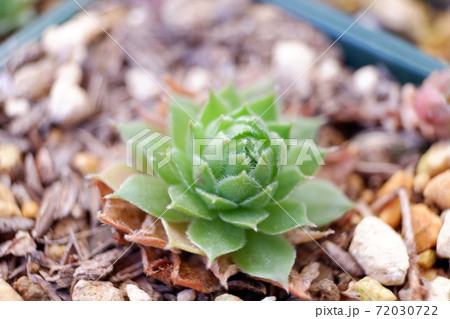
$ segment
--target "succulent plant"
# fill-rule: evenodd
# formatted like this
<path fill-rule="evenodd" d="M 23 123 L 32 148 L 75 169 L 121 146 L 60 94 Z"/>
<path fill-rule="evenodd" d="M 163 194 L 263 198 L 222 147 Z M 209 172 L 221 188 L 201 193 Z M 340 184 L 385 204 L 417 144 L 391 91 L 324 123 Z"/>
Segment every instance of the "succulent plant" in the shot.
<path fill-rule="evenodd" d="M 114 169 L 98 176 L 115 191 L 106 198 L 125 201 L 161 220 L 169 240 L 168 249 L 179 249 L 206 256 L 209 266 L 216 259 L 225 255 L 229 255 L 241 270 L 253 276 L 275 281 L 287 288 L 289 274 L 295 261 L 296 251 L 283 234 L 296 228 L 313 225 L 322 226 L 330 223 L 352 207 L 352 203 L 331 183 L 323 180 L 306 178 L 314 174 L 326 150 L 316 148 L 311 142 L 321 124 L 320 118 L 296 118 L 289 121 L 279 114 L 274 94 L 254 99 L 236 91 L 231 85 L 217 94 L 211 93 L 205 106 L 201 108 L 189 99 L 178 97 L 169 105 L 170 113 L 169 138 L 159 134 L 142 134 L 142 132 L 154 132 L 148 124 L 135 122 L 119 126 L 122 135 L 129 145 L 135 160 L 143 159 L 139 166 L 146 175 L 128 168 Z M 108 177 L 121 175 L 124 182 L 113 183 Z"/>

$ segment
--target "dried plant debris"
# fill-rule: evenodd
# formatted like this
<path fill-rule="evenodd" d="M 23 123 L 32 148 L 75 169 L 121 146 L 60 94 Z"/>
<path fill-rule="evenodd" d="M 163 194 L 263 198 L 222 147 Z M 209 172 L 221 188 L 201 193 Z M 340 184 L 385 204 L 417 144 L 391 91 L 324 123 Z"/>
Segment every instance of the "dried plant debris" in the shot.
<path fill-rule="evenodd" d="M 148 75 L 156 79 L 170 95 L 184 95 L 201 104 L 208 100 L 208 92 L 234 83 L 237 88 L 254 87 L 246 96 L 260 95 L 275 84 L 277 94 L 283 92 L 332 42 L 308 24 L 288 16 L 272 6 L 244 1 L 203 1 L 171 0 L 160 2 L 121 2 L 101 0 L 88 10 L 129 54 L 125 52 L 90 19 L 83 12 L 61 26 L 55 26 L 46 31 L 41 40 L 18 52 L 0 74 L 0 297 L 9 300 L 370 300 L 448 300 L 448 267 L 450 232 L 448 172 L 450 168 L 448 106 L 449 70 L 434 74 L 417 88 L 409 84 L 401 86 L 382 67 L 368 66 L 355 70 L 346 67 L 337 44 L 325 53 L 282 98 L 283 112 L 291 117 L 322 115 L 327 122 L 316 135 L 319 146 L 333 148 L 316 176 L 334 181 L 358 206 L 328 227 L 306 227 L 291 230 L 283 236 L 297 250 L 286 288 L 275 282 L 243 274 L 228 255 L 217 258 L 211 265 L 187 243 L 175 248 L 172 243 L 187 229 L 165 223 L 124 201 L 104 197 L 115 192 L 135 170 L 123 165 L 125 149 L 119 138 L 116 125 L 140 119 L 161 130 L 167 129 L 170 99 Z M 361 253 L 362 247 L 376 240 L 369 231 L 361 238 L 360 228 L 376 217 L 376 229 L 381 229 L 406 251 L 401 262 L 389 261 L 390 248 L 382 245 L 375 254 L 396 265 L 401 275 L 386 279 L 378 274 L 383 266 L 369 258 L 371 252 Z M 405 188 L 412 222 L 406 226 L 398 195 L 400 188 Z M 426 36 L 421 45 L 430 52 L 444 46 L 444 38 Z M 432 20 L 436 29 L 447 34 L 444 15 Z M 437 137 L 442 139 L 420 155 Z M 416 26 L 398 32 L 415 32 Z M 103 169 L 116 162 L 113 171 Z M 192 19 L 201 13 L 203 18 Z"/>

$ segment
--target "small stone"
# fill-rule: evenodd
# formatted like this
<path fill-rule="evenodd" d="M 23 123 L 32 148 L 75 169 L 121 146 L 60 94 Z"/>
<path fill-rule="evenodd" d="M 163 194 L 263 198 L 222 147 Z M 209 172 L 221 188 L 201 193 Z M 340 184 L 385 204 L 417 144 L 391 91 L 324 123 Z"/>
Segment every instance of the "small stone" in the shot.
<path fill-rule="evenodd" d="M 272 54 L 272 65 L 276 74 L 278 74 L 287 80 L 292 81 L 296 80 L 311 67 L 316 56 L 315 50 L 307 44 L 300 41 L 288 40 L 277 42 L 274 46 Z"/>
<path fill-rule="evenodd" d="M 23 217 L 28 218 L 35 219 L 37 216 L 40 208 L 38 204 L 34 201 L 32 200 L 30 200 L 21 205 L 21 209 Z"/>
<path fill-rule="evenodd" d="M 422 174 L 426 174 L 431 177 L 433 177 L 438 174 L 441 173 L 450 168 L 450 142 L 447 141 L 443 142 L 438 142 L 432 145 L 421 157 L 416 169 L 417 175 Z"/>
<path fill-rule="evenodd" d="M 426 186 L 430 179 L 430 175 L 427 173 L 418 173 L 414 178 L 414 191 L 419 194 L 423 194 L 424 191 Z"/>
<path fill-rule="evenodd" d="M 1 145 L 0 146 L 0 172 L 8 172 L 15 166 L 21 163 L 21 153 L 19 148 L 12 144 L 3 144 Z"/>
<path fill-rule="evenodd" d="M 316 70 L 316 74 L 318 78 L 319 81 L 331 81 L 335 79 L 342 72 L 341 69 L 340 63 L 337 59 L 333 58 L 325 58 L 319 65 Z"/>
<path fill-rule="evenodd" d="M 243 301 L 242 299 L 236 296 L 229 294 L 225 293 L 215 298 L 214 301 Z"/>
<path fill-rule="evenodd" d="M 99 158 L 95 155 L 91 153 L 85 152 L 78 152 L 74 157 L 72 163 L 75 168 L 83 175 L 87 175 L 89 174 L 96 173 L 99 169 L 101 162 Z"/>
<path fill-rule="evenodd" d="M 354 72 L 352 80 L 353 86 L 358 93 L 362 96 L 371 95 L 375 90 L 377 86 L 380 79 L 380 74 L 377 68 L 373 66 L 369 65 L 361 68 Z"/>
<path fill-rule="evenodd" d="M 115 288 L 111 282 L 99 281 L 92 281 L 80 280 L 75 286 L 72 293 L 72 300 L 75 301 L 124 301 L 123 297 L 119 289 Z"/>
<path fill-rule="evenodd" d="M 424 204 L 415 204 L 411 206 L 411 211 L 412 225 L 414 230 L 415 236 L 415 240 L 417 252 L 421 252 L 427 249 L 435 247 L 438 235 L 440 230 L 442 226 L 442 222 L 438 215 L 432 211 Z"/>
<path fill-rule="evenodd" d="M 38 284 L 32 282 L 27 276 L 21 276 L 14 284 L 14 289 L 18 291 L 25 301 L 46 301 L 50 300 L 50 298 L 43 288 Z"/>
<path fill-rule="evenodd" d="M 13 81 L 16 95 L 23 98 L 38 99 L 47 94 L 52 84 L 54 75 L 53 72 L 55 62 L 50 59 L 43 59 L 36 62 L 28 63 L 21 67 L 21 68 L 14 72 Z"/>
<path fill-rule="evenodd" d="M 413 186 L 413 181 L 414 177 L 412 173 L 404 170 L 400 170 L 393 174 L 386 183 L 383 184 L 383 185 L 377 193 L 377 198 L 380 198 L 384 196 L 394 192 L 400 188 L 404 188 L 408 191 L 412 190 Z"/>
<path fill-rule="evenodd" d="M 436 251 L 438 256 L 442 258 L 445 258 L 450 259 L 450 211 L 447 211 L 443 213 L 444 219 L 443 225 L 439 233 L 437 240 Z"/>
<path fill-rule="evenodd" d="M 396 301 L 397 299 L 393 292 L 385 287 L 378 281 L 368 276 L 364 277 L 364 278 L 353 284 L 349 290 L 351 291 L 355 291 L 359 293 L 361 297 L 361 301 Z"/>
<path fill-rule="evenodd" d="M 431 281 L 427 299 L 429 301 L 450 301 L 450 280 L 446 278 L 439 276 L 432 281 Z"/>
<path fill-rule="evenodd" d="M 67 248 L 65 244 L 52 244 L 48 246 L 48 248 L 47 253 L 49 257 L 56 261 L 60 261 L 61 259 L 64 255 L 66 251 L 66 247 Z"/>
<path fill-rule="evenodd" d="M 210 81 L 211 83 L 210 74 L 206 69 L 199 67 L 194 67 L 190 69 L 189 70 L 186 75 L 184 81 L 184 87 L 188 90 L 192 92 L 201 92 L 211 86 Z"/>
<path fill-rule="evenodd" d="M 177 294 L 177 301 L 194 301 L 196 298 L 196 294 L 195 290 L 191 289 L 185 289 Z"/>
<path fill-rule="evenodd" d="M 0 183 L 0 218 L 8 218 L 16 216 L 21 216 L 21 212 L 17 204 L 16 203 L 14 196 L 11 191 L 7 187 Z"/>
<path fill-rule="evenodd" d="M 382 209 L 378 217 L 384 222 L 390 226 L 395 229 L 396 228 L 400 225 L 402 219 L 400 203 L 398 199 L 399 198 L 396 198 L 393 200 Z"/>
<path fill-rule="evenodd" d="M 0 279 L 0 301 L 23 301 L 23 299 L 8 283 L 1 278 Z"/>
<path fill-rule="evenodd" d="M 435 250 L 431 249 L 427 249 L 419 254 L 418 257 L 418 264 L 422 267 L 426 269 L 428 269 L 432 267 L 436 261 L 436 254 Z"/>
<path fill-rule="evenodd" d="M 409 267 L 409 261 L 406 247 L 401 237 L 389 226 L 378 218 L 373 216 L 365 217 L 355 228 L 353 239 L 349 248 L 349 251 L 364 270 L 367 275 L 377 280 L 384 285 L 400 285 L 404 283 L 406 274 Z"/>
<path fill-rule="evenodd" d="M 431 179 L 428 183 L 424 191 L 424 196 L 426 200 L 437 204 L 440 208 L 445 209 L 450 209 L 450 169 L 439 174 Z"/>
<path fill-rule="evenodd" d="M 72 125 L 81 122 L 92 114 L 95 110 L 95 109 L 89 99 L 88 92 L 76 84 L 71 83 L 64 80 L 57 80 L 52 87 L 50 94 L 50 98 L 48 106 L 49 115 L 53 123 L 64 125 Z"/>
<path fill-rule="evenodd" d="M 18 98 L 16 99 L 7 99 L 5 102 L 4 106 L 4 110 L 5 114 L 9 117 L 14 117 L 23 116 L 27 114 L 29 112 L 30 108 L 30 104 L 27 99 L 23 98 Z"/>
<path fill-rule="evenodd" d="M 149 294 L 148 294 L 137 286 L 133 284 L 127 284 L 125 288 L 126 293 L 130 301 L 152 301 L 152 299 Z"/>
<path fill-rule="evenodd" d="M 144 101 L 159 95 L 161 89 L 158 85 L 149 75 L 146 71 L 138 67 L 134 67 L 127 70 L 125 74 L 125 82 L 127 90 L 132 98 L 138 101 Z"/>
<path fill-rule="evenodd" d="M 268 296 L 264 298 L 260 301 L 275 301 L 277 300 L 276 296 Z"/>

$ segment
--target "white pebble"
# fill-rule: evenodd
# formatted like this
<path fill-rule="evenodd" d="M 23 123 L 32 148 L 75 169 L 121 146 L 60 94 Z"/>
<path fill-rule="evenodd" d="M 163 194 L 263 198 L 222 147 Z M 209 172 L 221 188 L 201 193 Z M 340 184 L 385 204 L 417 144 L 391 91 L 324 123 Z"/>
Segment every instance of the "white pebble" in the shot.
<path fill-rule="evenodd" d="M 431 281 L 427 299 L 429 301 L 450 301 L 450 280 L 446 278 L 439 276 L 432 281 Z"/>
<path fill-rule="evenodd" d="M 144 291 L 135 285 L 131 284 L 127 284 L 125 288 L 126 293 L 130 301 L 151 301 L 152 299 L 149 294 L 148 294 Z"/>
<path fill-rule="evenodd" d="M 307 76 L 306 72 L 313 64 L 316 54 L 314 49 L 305 43 L 298 41 L 280 41 L 275 44 L 272 54 L 272 63 L 275 73 L 286 78 L 286 80 L 295 80 L 303 74 Z"/>
<path fill-rule="evenodd" d="M 349 251 L 364 270 L 367 275 L 377 280 L 384 285 L 400 285 L 404 283 L 406 274 L 409 267 L 409 261 L 406 247 L 400 235 L 396 233 L 393 229 L 378 218 L 373 216 L 370 216 L 363 219 L 355 228 L 354 235 Z"/>
<path fill-rule="evenodd" d="M 443 213 L 443 215 L 445 214 L 444 218 L 444 222 L 437 239 L 436 251 L 439 257 L 444 258 L 450 259 L 450 210 L 447 211 Z"/>
<path fill-rule="evenodd" d="M 13 117 L 22 116 L 26 114 L 30 111 L 30 105 L 27 99 L 21 98 L 17 98 L 19 99 L 10 99 L 6 100 L 4 106 L 4 110 L 5 114 L 9 117 Z"/>
<path fill-rule="evenodd" d="M 274 296 L 268 296 L 266 297 L 261 300 L 262 301 L 276 301 L 276 297 Z"/>
<path fill-rule="evenodd" d="M 379 71 L 376 67 L 372 66 L 366 66 L 357 70 L 353 75 L 353 80 L 352 78 L 353 85 L 355 89 L 361 96 L 368 95 L 375 91 L 376 87 L 378 84 L 380 77 Z"/>
<path fill-rule="evenodd" d="M 161 89 L 146 71 L 138 67 L 135 67 L 128 69 L 125 75 L 125 82 L 127 90 L 131 96 L 135 99 L 139 101 L 144 101 L 158 95 Z"/>
<path fill-rule="evenodd" d="M 177 301 L 194 301 L 196 298 L 196 294 L 195 290 L 191 289 L 187 289 L 182 291 L 177 294 Z"/>

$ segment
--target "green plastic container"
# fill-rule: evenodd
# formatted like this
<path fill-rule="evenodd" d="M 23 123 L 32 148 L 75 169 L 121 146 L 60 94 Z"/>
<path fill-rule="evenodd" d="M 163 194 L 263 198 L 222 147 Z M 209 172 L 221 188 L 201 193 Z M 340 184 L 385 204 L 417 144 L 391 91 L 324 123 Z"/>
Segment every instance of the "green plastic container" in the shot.
<path fill-rule="evenodd" d="M 343 48 L 346 56 L 346 63 L 351 66 L 358 67 L 369 64 L 376 64 L 381 63 L 385 65 L 400 82 L 421 83 L 432 71 L 446 68 L 448 65 L 433 58 L 424 53 L 414 46 L 400 38 L 386 32 L 380 31 L 369 30 L 361 26 L 357 23 L 350 27 L 355 20 L 353 17 L 320 2 L 308 0 L 262 0 L 261 2 L 271 3 L 279 6 L 292 15 L 308 22 L 318 29 L 330 36 L 334 40 L 340 38 L 336 44 Z"/>
<path fill-rule="evenodd" d="M 346 63 L 351 66 L 358 67 L 369 64 L 383 63 L 400 82 L 406 82 L 419 83 L 434 70 L 442 69 L 449 66 L 423 53 L 414 46 L 399 38 L 386 32 L 369 30 L 356 23 L 342 36 L 336 44 L 342 47 L 346 56 Z M 338 39 L 354 21 L 352 17 L 317 1 L 305 0 L 259 0 L 263 2 L 267 2 L 279 6 L 294 16 L 307 21 L 333 39 Z M 52 24 L 59 24 L 69 19 L 83 7 L 96 0 L 66 0 L 57 7 L 38 18 L 25 28 L 14 35 L 0 45 L 0 67 L 1 69 L 16 51 L 28 43 L 37 40 L 45 29 Z"/>

